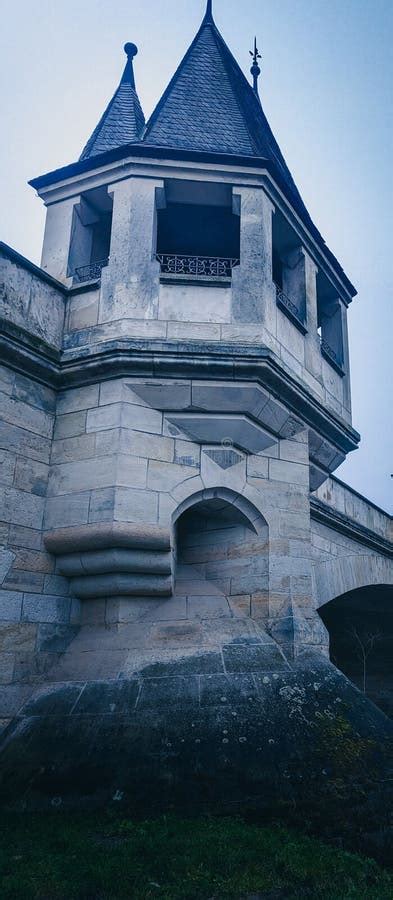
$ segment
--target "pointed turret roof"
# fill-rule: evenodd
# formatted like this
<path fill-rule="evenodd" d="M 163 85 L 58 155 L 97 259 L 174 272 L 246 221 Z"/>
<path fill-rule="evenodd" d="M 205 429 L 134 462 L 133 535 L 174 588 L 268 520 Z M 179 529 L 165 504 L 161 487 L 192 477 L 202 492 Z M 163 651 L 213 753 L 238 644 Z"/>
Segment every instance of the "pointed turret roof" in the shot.
<path fill-rule="evenodd" d="M 283 156 L 270 128 L 257 93 L 249 83 L 218 30 L 213 18 L 210 1 L 200 28 L 147 124 L 143 142 L 149 145 L 168 148 L 227 154 L 238 156 L 263 158 L 272 163 L 284 186 L 297 207 L 301 207 L 301 213 L 309 217 Z"/>
<path fill-rule="evenodd" d="M 122 159 L 131 153 L 136 156 L 169 157 L 191 159 L 230 163 L 267 169 L 327 257 L 346 287 L 349 294 L 354 297 L 356 291 L 310 217 L 263 111 L 257 88 L 259 54 L 255 44 L 252 70 L 254 88 L 249 83 L 218 30 L 212 15 L 212 0 L 207 0 L 207 9 L 200 28 L 146 126 L 143 114 L 135 88 L 132 60 L 137 52 L 135 45 L 126 43 L 127 64 L 119 87 L 87 144 L 78 162 L 30 181 L 31 185 L 38 190 L 63 178 L 74 176 L 102 164 Z"/>
<path fill-rule="evenodd" d="M 80 160 L 85 160 L 128 143 L 140 141 L 145 123 L 144 116 L 136 90 L 133 68 L 133 58 L 138 53 L 136 45 L 128 42 L 124 48 L 127 58 L 127 62 L 119 86 L 80 156 Z"/>

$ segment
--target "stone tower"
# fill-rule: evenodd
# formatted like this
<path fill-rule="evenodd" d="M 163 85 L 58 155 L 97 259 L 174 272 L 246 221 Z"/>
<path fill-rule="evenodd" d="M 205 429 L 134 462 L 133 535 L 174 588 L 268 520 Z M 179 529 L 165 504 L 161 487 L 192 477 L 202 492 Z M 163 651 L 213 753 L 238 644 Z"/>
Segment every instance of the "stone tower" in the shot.
<path fill-rule="evenodd" d="M 389 519 L 330 476 L 360 440 L 352 425 L 346 310 L 356 291 L 311 220 L 265 117 L 258 93 L 258 56 L 255 48 L 252 89 L 217 29 L 209 3 L 201 27 L 147 124 L 136 92 L 133 63 L 138 48 L 126 43 L 127 62 L 120 84 L 78 162 L 31 181 L 48 209 L 40 271 L 4 250 L 6 280 L 30 278 L 29 308 L 9 303 L 11 325 L 31 332 L 27 351 L 16 341 L 17 371 L 8 382 L 12 396 L 37 411 L 30 431 L 47 440 L 47 459 L 30 439 L 24 482 L 41 479 L 41 495 L 34 493 L 12 526 L 25 547 L 27 526 L 46 574 L 34 592 L 28 574 L 33 555 L 26 550 L 24 575 L 14 567 L 17 543 L 9 532 L 9 570 L 3 593 L 23 594 L 22 621 L 39 629 L 25 665 L 23 715 L 31 730 L 28 753 L 17 723 L 7 725 L 4 767 L 15 766 L 18 796 L 33 768 L 31 795 L 83 797 L 86 777 L 90 794 L 107 800 L 119 793 L 128 803 L 169 790 L 202 793 L 220 803 L 229 785 L 240 804 L 272 773 L 277 755 L 281 766 L 274 797 L 287 790 L 283 772 L 307 763 L 314 711 L 334 707 L 335 697 L 361 698 L 329 662 L 329 636 L 317 609 L 346 588 L 346 558 L 355 581 L 387 584 L 393 581 L 387 557 Z M 339 551 L 322 547 L 328 530 L 340 532 Z M 374 535 L 374 542 L 361 547 L 362 527 Z M 369 705 L 367 716 L 380 722 L 384 717 Z M 352 510 L 353 527 L 343 524 Z"/>

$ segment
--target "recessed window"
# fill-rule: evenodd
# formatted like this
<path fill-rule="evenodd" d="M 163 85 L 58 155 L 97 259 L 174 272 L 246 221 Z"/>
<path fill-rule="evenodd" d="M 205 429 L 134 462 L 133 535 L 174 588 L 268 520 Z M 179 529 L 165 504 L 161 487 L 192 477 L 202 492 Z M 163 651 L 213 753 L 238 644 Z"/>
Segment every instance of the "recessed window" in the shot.
<path fill-rule="evenodd" d="M 100 278 L 102 269 L 108 264 L 111 237 L 113 201 L 106 188 L 102 187 L 82 194 L 79 202 L 74 208 L 68 267 L 68 275 L 73 277 L 74 283 L 83 283 Z"/>
<path fill-rule="evenodd" d="M 232 270 L 240 261 L 240 217 L 233 211 L 231 186 L 225 185 L 174 180 L 165 182 L 165 190 L 160 192 L 157 213 L 157 258 L 160 264 L 163 281 L 169 278 L 182 279 L 206 279 L 227 280 L 231 278 Z"/>
<path fill-rule="evenodd" d="M 281 310 L 303 334 L 307 331 L 306 322 L 307 318 L 306 307 L 305 263 L 303 251 L 299 242 L 299 238 L 280 211 L 276 210 L 273 215 L 272 230 L 272 277 L 275 285 L 277 305 Z"/>

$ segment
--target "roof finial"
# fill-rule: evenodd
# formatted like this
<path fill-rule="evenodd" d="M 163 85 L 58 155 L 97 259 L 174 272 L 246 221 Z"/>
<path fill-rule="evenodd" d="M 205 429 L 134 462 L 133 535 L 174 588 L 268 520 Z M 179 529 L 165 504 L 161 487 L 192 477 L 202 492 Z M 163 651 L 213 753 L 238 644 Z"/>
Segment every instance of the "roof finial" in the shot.
<path fill-rule="evenodd" d="M 262 58 L 258 50 L 256 36 L 254 39 L 254 49 L 251 51 L 249 51 L 253 59 L 253 64 L 250 71 L 253 77 L 253 89 L 257 96 L 259 96 L 258 89 L 258 80 L 261 70 L 259 65 L 258 60 Z"/>
<path fill-rule="evenodd" d="M 127 56 L 127 61 L 122 78 L 121 83 L 130 83 L 135 90 L 135 82 L 133 68 L 133 58 L 137 55 L 138 51 L 137 46 L 133 43 L 126 43 L 124 46 L 124 51 Z"/>
<path fill-rule="evenodd" d="M 205 20 L 209 21 L 213 21 L 212 4 L 212 0 L 207 0 L 207 4 L 205 16 Z"/>

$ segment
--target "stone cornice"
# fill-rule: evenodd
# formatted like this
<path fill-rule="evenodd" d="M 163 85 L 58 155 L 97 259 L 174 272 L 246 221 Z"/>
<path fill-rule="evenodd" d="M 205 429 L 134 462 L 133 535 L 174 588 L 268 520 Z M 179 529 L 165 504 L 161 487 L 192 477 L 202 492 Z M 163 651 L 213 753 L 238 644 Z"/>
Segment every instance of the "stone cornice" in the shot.
<path fill-rule="evenodd" d="M 136 376 L 201 379 L 205 378 L 256 381 L 272 392 L 280 401 L 285 403 L 296 418 L 300 416 L 305 423 L 315 428 L 346 453 L 356 448 L 361 437 L 350 425 L 328 410 L 287 371 L 272 351 L 267 346 L 216 342 L 206 343 L 197 341 L 187 342 L 127 339 L 108 343 L 100 348 L 92 346 L 64 352 L 62 356 L 62 383 L 78 385 L 83 380 L 91 382 L 106 377 Z"/>
<path fill-rule="evenodd" d="M 320 404 L 282 365 L 273 352 L 264 346 L 236 344 L 189 342 L 125 339 L 58 353 L 54 348 L 15 325 L 2 320 L 0 324 L 0 357 L 14 369 L 31 375 L 43 383 L 58 389 L 92 383 L 101 379 L 119 377 L 158 377 L 192 379 L 220 379 L 255 381 L 265 387 L 289 408 L 290 412 L 315 429 L 345 453 L 355 449 L 360 439 L 359 434 L 348 424 Z"/>
<path fill-rule="evenodd" d="M 375 551 L 393 559 L 393 544 L 382 536 L 363 525 L 351 519 L 346 515 L 336 510 L 314 497 L 310 497 L 310 508 L 311 518 L 357 542 L 371 548 Z"/>
<path fill-rule="evenodd" d="M 52 388 L 58 388 L 60 380 L 60 352 L 55 348 L 29 332 L 3 318 L 0 317 L 0 359 L 3 364 L 8 364 L 12 369 L 24 374 L 30 375 L 34 378 Z"/>

